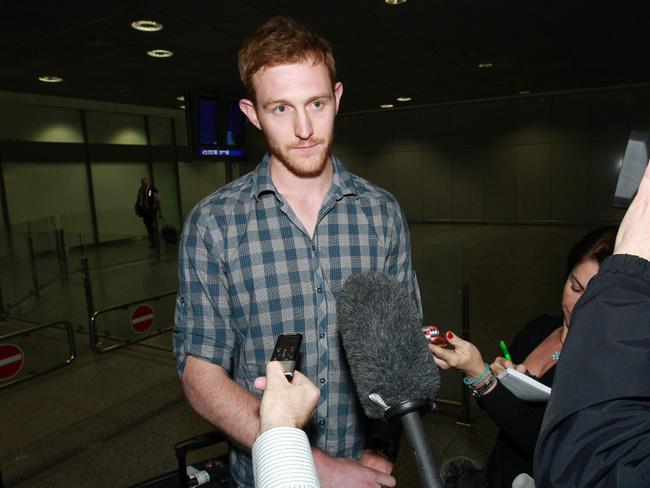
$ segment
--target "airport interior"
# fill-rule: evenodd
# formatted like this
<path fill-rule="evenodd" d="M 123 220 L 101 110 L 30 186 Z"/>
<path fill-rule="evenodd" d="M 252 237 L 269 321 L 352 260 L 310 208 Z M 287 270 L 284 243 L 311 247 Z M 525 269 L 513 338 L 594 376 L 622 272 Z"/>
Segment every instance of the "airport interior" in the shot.
<path fill-rule="evenodd" d="M 266 151 L 265 137 L 237 113 L 237 101 L 244 96 L 237 69 L 237 51 L 243 40 L 272 15 L 288 15 L 311 26 L 331 42 L 344 90 L 332 151 L 348 169 L 395 195 L 409 224 L 413 264 L 419 283 L 425 324 L 456 332 L 475 343 L 489 363 L 500 354 L 499 340 L 510 341 L 533 317 L 559 314 L 568 250 L 587 232 L 602 225 L 619 224 L 625 210 L 613 206 L 614 191 L 630 130 L 650 131 L 650 55 L 642 19 L 643 2 L 619 2 L 605 7 L 588 2 L 431 0 L 385 1 L 234 0 L 229 2 L 117 1 L 104 2 L 0 0 L 0 353 L 0 484 L 5 487 L 128 487 L 176 469 L 175 443 L 215 429 L 192 410 L 182 391 L 170 345 L 176 299 L 179 238 L 185 217 L 199 200 L 254 169 Z M 437 463 L 463 455 L 485 464 L 499 429 L 463 388 L 461 373 L 443 372 L 437 410 L 423 417 Z M 153 248 L 133 205 L 143 176 L 153 181 L 161 206 Z M 207 97 L 219 105 L 217 123 L 227 126 L 227 136 L 211 149 L 196 135 L 193 116 Z M 414 461 L 403 438 L 394 471 L 400 487 L 420 486 Z M 191 462 L 224 455 L 226 443 L 191 452 Z M 17 356 L 7 346 L 18 347 L 21 363 L 14 372 L 1 360 Z M 151 32 L 134 29 L 137 20 L 148 20 Z M 151 50 L 172 52 L 165 59 L 146 55 Z"/>

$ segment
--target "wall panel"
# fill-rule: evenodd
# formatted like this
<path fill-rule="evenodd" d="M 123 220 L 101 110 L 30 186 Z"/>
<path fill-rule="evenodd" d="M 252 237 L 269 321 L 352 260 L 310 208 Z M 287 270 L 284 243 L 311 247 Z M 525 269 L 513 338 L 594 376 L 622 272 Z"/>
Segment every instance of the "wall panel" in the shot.
<path fill-rule="evenodd" d="M 79 143 L 83 142 L 80 111 L 75 109 L 6 103 L 0 103 L 0 140 L 42 142 L 56 142 Z"/>
<path fill-rule="evenodd" d="M 106 112 L 86 111 L 86 119 L 89 142 L 95 144 L 146 145 L 147 141 L 146 137 L 144 116 L 140 115 Z"/>
<path fill-rule="evenodd" d="M 483 206 L 484 210 L 484 218 L 489 221 L 499 221 L 512 222 L 516 221 L 517 195 L 516 147 L 489 147 L 485 149 Z"/>
<path fill-rule="evenodd" d="M 423 220 L 452 219 L 452 170 L 449 150 L 424 150 L 422 153 L 422 191 L 421 196 L 422 214 Z"/>
<path fill-rule="evenodd" d="M 470 148 L 466 149 L 452 149 L 451 154 L 452 180 L 452 219 L 466 220 L 483 219 L 483 214 L 482 204 L 483 196 L 483 172 L 482 152 L 481 148 Z"/>
<path fill-rule="evenodd" d="M 589 147 L 588 143 L 553 144 L 551 157 L 552 207 L 551 216 L 552 220 L 567 221 L 585 221 L 588 214 L 589 202 L 588 198 L 589 192 Z"/>
<path fill-rule="evenodd" d="M 418 221 L 422 220 L 422 165 L 420 152 L 402 152 L 396 154 L 395 165 L 395 186 L 394 195 L 398 200 L 408 220 Z"/>
<path fill-rule="evenodd" d="M 551 147 L 548 143 L 543 145 L 523 145 L 517 147 L 517 217 L 519 221 L 528 221 L 549 220 L 551 216 Z"/>
<path fill-rule="evenodd" d="M 396 157 L 396 153 L 384 152 L 379 153 L 372 153 L 368 155 L 367 164 L 367 179 L 378 185 L 388 191 L 394 193 L 395 183 L 394 162 Z"/>

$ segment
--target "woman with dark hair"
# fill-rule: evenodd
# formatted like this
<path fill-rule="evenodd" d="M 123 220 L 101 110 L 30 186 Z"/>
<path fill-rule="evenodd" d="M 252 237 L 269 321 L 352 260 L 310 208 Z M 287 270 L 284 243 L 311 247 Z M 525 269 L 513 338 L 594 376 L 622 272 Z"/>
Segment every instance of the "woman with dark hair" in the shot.
<path fill-rule="evenodd" d="M 465 372 L 464 383 L 469 387 L 478 403 L 500 427 L 498 438 L 488 461 L 486 473 L 488 485 L 492 487 L 511 487 L 514 479 L 521 473 L 532 474 L 534 452 L 546 407 L 545 402 L 528 402 L 521 400 L 500 383 L 495 375 L 510 367 L 530 375 L 547 386 L 551 386 L 555 371 L 555 366 L 560 357 L 563 344 L 569 329 L 572 310 L 592 277 L 596 275 L 603 260 L 612 254 L 618 228 L 611 226 L 594 230 L 581 239 L 570 251 L 567 266 L 567 276 L 562 295 L 562 317 L 544 315 L 532 320 L 515 338 L 509 348 L 511 359 L 498 358 L 490 365 L 485 363 L 479 349 L 448 331 L 447 340 L 455 348 L 449 349 L 431 344 L 430 348 L 439 367 L 446 369 L 452 367 Z"/>

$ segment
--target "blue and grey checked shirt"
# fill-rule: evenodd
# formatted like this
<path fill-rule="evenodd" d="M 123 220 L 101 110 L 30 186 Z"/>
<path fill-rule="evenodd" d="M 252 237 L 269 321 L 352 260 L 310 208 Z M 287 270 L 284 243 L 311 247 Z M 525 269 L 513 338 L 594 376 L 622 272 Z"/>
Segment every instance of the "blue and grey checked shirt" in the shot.
<path fill-rule="evenodd" d="M 188 355 L 207 360 L 225 368 L 239 385 L 259 396 L 253 385 L 254 378 L 263 376 L 278 334 L 299 332 L 304 336 L 299 370 L 320 388 L 321 396 L 309 427 L 310 437 L 321 449 L 336 457 L 359 457 L 364 445 L 364 418 L 345 362 L 336 324 L 336 297 L 344 281 L 352 274 L 371 271 L 384 272 L 404 282 L 421 309 L 416 277 L 411 267 L 409 233 L 401 210 L 394 196 L 350 172 L 333 156 L 333 183 L 322 204 L 313 238 L 309 236 L 282 195 L 278 193 L 271 179 L 267 155 L 256 169 L 205 198 L 191 211 L 185 222 L 179 256 L 179 292 L 174 333 L 174 352 L 181 375 Z M 231 452 L 231 470 L 234 480 L 241 486 L 254 486 L 251 457 L 233 445 Z"/>

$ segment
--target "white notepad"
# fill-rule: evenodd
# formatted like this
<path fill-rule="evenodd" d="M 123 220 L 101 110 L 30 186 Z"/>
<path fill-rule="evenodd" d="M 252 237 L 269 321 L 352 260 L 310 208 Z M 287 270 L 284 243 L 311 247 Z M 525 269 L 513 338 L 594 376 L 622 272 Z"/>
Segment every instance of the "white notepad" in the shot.
<path fill-rule="evenodd" d="M 497 375 L 497 377 L 501 383 L 520 399 L 527 401 L 538 401 L 545 402 L 549 400 L 551 393 L 551 388 L 543 384 L 529 376 L 509 367 L 503 372 Z"/>

